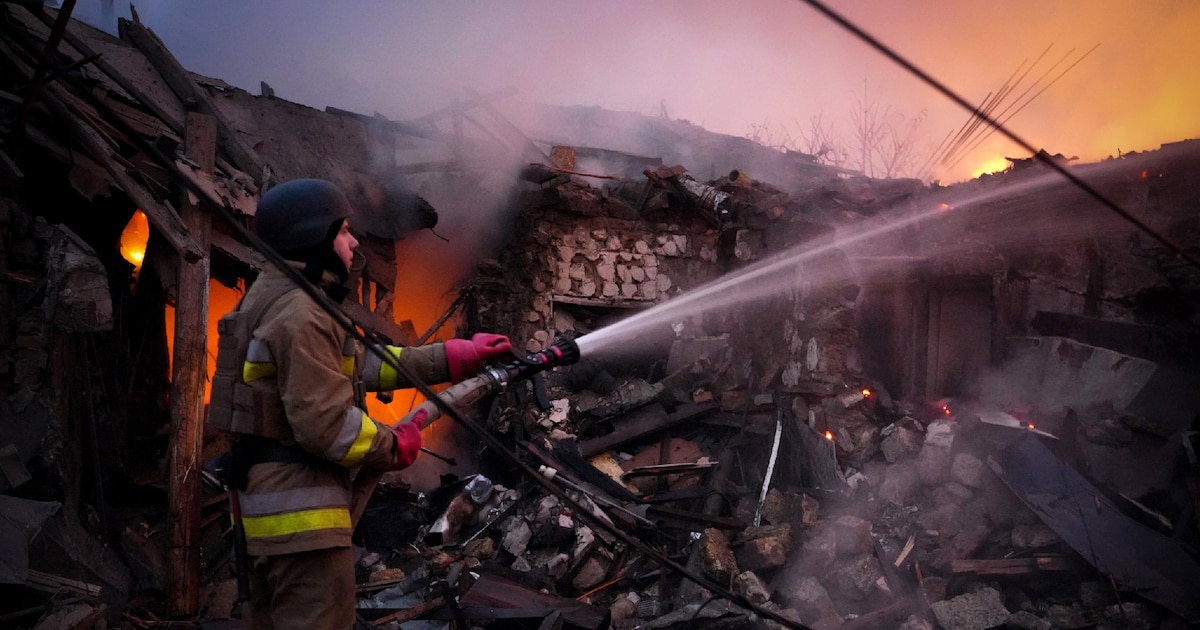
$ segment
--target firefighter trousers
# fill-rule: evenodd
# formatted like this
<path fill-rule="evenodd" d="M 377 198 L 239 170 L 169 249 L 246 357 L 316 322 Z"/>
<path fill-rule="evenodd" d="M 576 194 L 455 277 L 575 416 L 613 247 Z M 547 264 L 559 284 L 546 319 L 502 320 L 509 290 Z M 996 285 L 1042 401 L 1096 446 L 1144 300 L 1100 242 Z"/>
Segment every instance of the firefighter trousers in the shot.
<path fill-rule="evenodd" d="M 348 630 L 354 626 L 356 601 L 354 569 L 354 553 L 352 547 L 338 547 L 282 555 L 253 557 L 251 580 L 251 599 L 243 606 L 243 624 L 247 630 L 287 630 L 301 628 L 315 630 Z"/>

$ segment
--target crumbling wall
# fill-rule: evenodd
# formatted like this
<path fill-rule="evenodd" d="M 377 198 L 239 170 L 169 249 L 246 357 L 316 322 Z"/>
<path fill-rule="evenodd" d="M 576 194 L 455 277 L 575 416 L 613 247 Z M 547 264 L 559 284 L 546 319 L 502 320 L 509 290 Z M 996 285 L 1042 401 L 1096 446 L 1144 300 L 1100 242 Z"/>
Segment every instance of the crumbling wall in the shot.
<path fill-rule="evenodd" d="M 543 188 L 535 187 L 517 203 L 542 202 L 522 207 L 510 232 L 511 242 L 494 261 L 484 262 L 472 284 L 480 291 L 480 308 L 486 310 L 482 325 L 510 332 L 517 346 L 533 353 L 544 348 L 557 333 L 576 332 L 569 317 L 564 318 L 562 304 L 634 312 L 666 300 L 719 275 L 717 231 L 683 215 L 677 223 L 610 218 L 609 214 L 633 214 L 632 210 L 613 197 L 599 202 L 608 208 L 581 214 L 574 204 L 591 192 L 583 181 L 561 186 L 549 203 L 544 203 Z"/>

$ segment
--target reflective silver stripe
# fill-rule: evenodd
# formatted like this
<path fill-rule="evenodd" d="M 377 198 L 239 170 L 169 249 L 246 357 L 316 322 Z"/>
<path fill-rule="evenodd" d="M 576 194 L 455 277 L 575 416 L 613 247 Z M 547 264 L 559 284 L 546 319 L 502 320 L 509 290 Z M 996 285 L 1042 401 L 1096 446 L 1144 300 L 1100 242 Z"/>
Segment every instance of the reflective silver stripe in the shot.
<path fill-rule="evenodd" d="M 254 337 L 250 342 L 247 350 L 246 361 L 253 363 L 273 363 L 273 356 L 267 343 Z"/>
<path fill-rule="evenodd" d="M 352 466 L 358 464 L 366 454 L 378 430 L 374 422 L 360 409 L 352 406 L 346 413 L 342 426 L 330 447 L 325 452 L 323 457 L 346 466 Z"/>
<path fill-rule="evenodd" d="M 242 380 L 248 384 L 260 379 L 274 377 L 277 372 L 277 367 L 274 362 L 269 346 L 264 341 L 257 339 L 252 339 L 248 347 L 246 360 L 243 365 Z"/>
<path fill-rule="evenodd" d="M 381 357 L 380 353 L 387 353 L 397 362 L 400 358 L 402 350 L 399 346 L 375 346 L 380 350 L 379 354 L 373 351 L 366 353 L 362 378 L 367 391 L 388 391 L 397 388 L 398 380 L 397 371 L 391 364 L 385 363 Z"/>
<path fill-rule="evenodd" d="M 321 486 L 260 493 L 239 493 L 239 502 L 242 513 L 247 516 L 260 516 L 320 508 L 335 507 L 344 507 L 349 504 L 350 498 L 349 490 L 343 487 L 327 486 Z"/>
<path fill-rule="evenodd" d="M 362 379 L 367 391 L 381 391 L 379 387 L 379 372 L 382 362 L 380 355 L 373 350 L 366 351 L 363 363 L 363 368 Z M 377 344 L 374 348 L 380 348 Z"/>

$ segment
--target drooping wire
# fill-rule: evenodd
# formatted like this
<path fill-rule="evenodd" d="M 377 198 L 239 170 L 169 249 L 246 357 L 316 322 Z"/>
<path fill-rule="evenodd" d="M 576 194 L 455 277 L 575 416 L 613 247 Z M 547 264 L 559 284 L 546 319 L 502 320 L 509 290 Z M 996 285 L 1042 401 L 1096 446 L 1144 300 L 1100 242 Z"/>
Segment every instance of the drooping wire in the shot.
<path fill-rule="evenodd" d="M 1115 213 L 1194 266 L 1200 269 L 1200 257 L 1188 251 L 1168 237 L 1136 217 L 1076 175 L 1049 155 L 1040 151 L 1030 143 L 974 105 L 892 49 L 819 0 L 798 0 L 810 6 L 954 102 L 975 115 L 997 131 L 1027 151 L 1036 159 L 1055 171 L 1106 208 Z"/>

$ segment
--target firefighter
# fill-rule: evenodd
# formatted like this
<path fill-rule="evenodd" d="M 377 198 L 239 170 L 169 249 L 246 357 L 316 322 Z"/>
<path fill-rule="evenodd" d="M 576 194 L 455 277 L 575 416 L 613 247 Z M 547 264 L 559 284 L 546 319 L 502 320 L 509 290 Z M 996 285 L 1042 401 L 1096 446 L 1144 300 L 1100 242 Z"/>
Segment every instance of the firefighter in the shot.
<path fill-rule="evenodd" d="M 218 358 L 209 412 L 209 424 L 232 434 L 236 495 L 248 553 L 249 599 L 243 609 L 243 621 L 249 629 L 351 628 L 355 619 L 354 554 L 351 543 L 351 488 L 355 471 L 405 468 L 414 461 L 422 444 L 418 422 L 402 422 L 390 427 L 367 416 L 359 391 L 382 391 L 413 386 L 392 364 L 367 351 L 281 270 L 270 266 L 262 272 L 234 311 L 221 319 Z M 358 243 L 347 227 L 352 208 L 344 194 L 332 183 L 317 179 L 299 179 L 280 184 L 263 194 L 255 215 L 255 233 L 308 279 L 338 303 L 348 292 L 345 285 Z M 426 383 L 458 382 L 477 373 L 490 361 L 511 356 L 511 345 L 505 336 L 481 333 L 472 337 L 414 347 L 386 346 L 383 350 Z"/>

